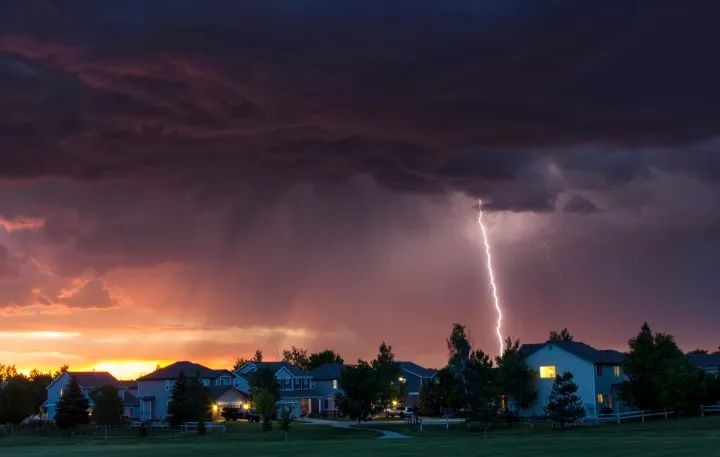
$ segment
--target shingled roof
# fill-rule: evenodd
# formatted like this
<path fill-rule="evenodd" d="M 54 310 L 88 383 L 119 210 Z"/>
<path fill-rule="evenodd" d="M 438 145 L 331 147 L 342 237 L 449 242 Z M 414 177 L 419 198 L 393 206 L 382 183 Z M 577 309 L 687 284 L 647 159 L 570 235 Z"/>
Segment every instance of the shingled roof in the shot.
<path fill-rule="evenodd" d="M 594 364 L 609 364 L 620 365 L 624 360 L 625 354 L 615 350 L 598 350 L 582 342 L 568 341 L 548 341 L 544 343 L 528 344 L 522 345 L 520 349 L 522 354 L 526 357 L 531 355 L 547 345 L 551 345 L 555 346 Z"/>
<path fill-rule="evenodd" d="M 75 378 L 80 386 L 84 388 L 98 388 L 106 385 L 110 385 L 116 387 L 121 387 L 120 383 L 113 375 L 108 372 L 96 372 L 67 372 L 68 375 Z"/>
<path fill-rule="evenodd" d="M 283 368 L 287 369 L 293 376 L 298 377 L 307 377 L 309 373 L 287 362 L 281 361 L 278 362 L 248 362 L 248 364 L 251 364 L 257 368 L 264 367 L 269 367 L 276 373 Z"/>
<path fill-rule="evenodd" d="M 148 374 L 138 379 L 138 381 L 176 379 L 178 378 L 181 371 L 185 374 L 186 377 L 194 377 L 198 374 L 200 378 L 216 378 L 224 374 L 231 374 L 230 370 L 220 369 L 212 369 L 199 364 L 187 361 L 179 361 Z"/>
<path fill-rule="evenodd" d="M 339 379 L 342 373 L 343 365 L 338 363 L 326 363 L 308 372 L 309 375 L 316 379 L 320 380 Z"/>

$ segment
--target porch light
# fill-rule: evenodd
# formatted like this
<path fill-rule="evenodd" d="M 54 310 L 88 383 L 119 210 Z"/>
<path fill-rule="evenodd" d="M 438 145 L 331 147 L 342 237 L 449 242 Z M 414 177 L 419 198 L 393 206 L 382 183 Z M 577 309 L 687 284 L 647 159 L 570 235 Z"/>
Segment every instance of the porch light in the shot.
<path fill-rule="evenodd" d="M 392 400 L 392 403 L 391 401 L 393 408 L 394 408 L 398 406 L 398 401 L 396 400 Z"/>
<path fill-rule="evenodd" d="M 213 403 L 212 406 L 212 411 L 213 413 L 217 413 L 218 409 L 218 405 L 215 403 Z"/>
<path fill-rule="evenodd" d="M 406 381 L 407 380 L 403 377 L 399 377 L 398 380 L 401 383 L 405 383 Z"/>

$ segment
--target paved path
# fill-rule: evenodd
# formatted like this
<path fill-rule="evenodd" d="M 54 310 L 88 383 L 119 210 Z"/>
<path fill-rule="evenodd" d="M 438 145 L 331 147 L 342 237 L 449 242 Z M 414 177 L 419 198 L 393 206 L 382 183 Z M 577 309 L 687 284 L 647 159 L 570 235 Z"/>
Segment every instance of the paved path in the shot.
<path fill-rule="evenodd" d="M 393 431 L 364 427 L 357 427 L 355 422 L 330 420 L 309 418 L 305 418 L 302 422 L 313 424 L 324 425 L 339 428 L 343 428 L 362 429 L 376 431 L 382 435 L 376 439 L 408 439 L 413 437 L 405 435 Z M 384 421 L 385 424 L 399 423 L 401 422 Z"/>

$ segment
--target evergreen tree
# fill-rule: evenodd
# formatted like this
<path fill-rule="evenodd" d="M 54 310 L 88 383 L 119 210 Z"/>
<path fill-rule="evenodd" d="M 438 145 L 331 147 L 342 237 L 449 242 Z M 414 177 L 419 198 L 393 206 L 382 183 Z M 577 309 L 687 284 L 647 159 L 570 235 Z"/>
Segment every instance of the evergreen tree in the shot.
<path fill-rule="evenodd" d="M 447 340 L 447 344 L 449 356 L 448 361 L 448 367 L 455 379 L 457 387 L 464 397 L 468 392 L 466 374 L 471 352 L 471 346 L 465 326 L 455 322 L 451 333 Z M 464 398 L 459 400 L 462 405 L 466 403 Z"/>
<path fill-rule="evenodd" d="M 496 358 L 496 362 L 498 369 L 498 381 L 499 393 L 505 395 L 514 400 L 519 407 L 526 408 L 537 398 L 537 389 L 536 384 L 537 374 L 533 369 L 528 366 L 524 357 L 520 351 L 520 344 L 518 339 L 514 341 L 508 337 L 506 342 L 505 349 L 502 355 Z"/>
<path fill-rule="evenodd" d="M 188 387 L 188 381 L 183 370 L 181 370 L 173 386 L 171 394 L 170 402 L 168 405 L 168 412 L 169 416 L 168 421 L 173 428 L 177 428 L 180 424 L 191 420 L 192 412 L 192 403 Z"/>
<path fill-rule="evenodd" d="M 70 380 L 69 384 L 64 388 L 62 397 L 56 404 L 56 410 L 55 421 L 58 427 L 62 429 L 70 429 L 79 425 L 83 425 L 89 423 L 89 417 L 88 413 L 89 403 L 82 391 L 74 375 Z"/>
<path fill-rule="evenodd" d="M 496 371 L 493 369 L 491 357 L 479 350 L 473 352 L 470 357 L 466 370 L 467 386 L 468 390 L 466 399 L 467 403 L 467 407 L 475 420 L 481 422 L 486 430 L 490 419 L 494 416 L 496 409 L 497 390 Z"/>
<path fill-rule="evenodd" d="M 314 353 L 309 356 L 309 369 L 311 370 L 321 366 L 328 363 L 332 363 L 343 364 L 344 362 L 343 358 L 332 350 L 328 349 L 315 353 Z"/>
<path fill-rule="evenodd" d="M 555 379 L 548 399 L 548 403 L 545 408 L 545 412 L 552 421 L 560 424 L 561 428 L 564 428 L 566 424 L 574 422 L 585 415 L 585 410 L 577 393 L 578 387 L 573 381 L 573 376 L 571 372 L 566 372 L 561 375 L 557 375 Z"/>

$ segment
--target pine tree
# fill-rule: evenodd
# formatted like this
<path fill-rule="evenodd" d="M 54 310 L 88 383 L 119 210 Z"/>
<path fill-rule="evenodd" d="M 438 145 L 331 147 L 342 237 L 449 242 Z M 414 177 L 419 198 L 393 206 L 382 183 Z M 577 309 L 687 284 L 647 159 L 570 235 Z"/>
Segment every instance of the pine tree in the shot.
<path fill-rule="evenodd" d="M 123 406 L 116 387 L 109 385 L 104 385 L 97 391 L 90 394 L 94 404 L 92 414 L 92 418 L 95 423 L 104 427 L 105 435 L 107 439 L 107 426 L 116 425 L 120 423 L 122 419 Z"/>
<path fill-rule="evenodd" d="M 168 407 L 169 420 L 170 425 L 174 428 L 178 427 L 180 423 L 189 421 L 191 405 L 191 401 L 188 394 L 188 382 L 183 370 L 181 370 L 171 392 L 171 398 Z"/>
<path fill-rule="evenodd" d="M 89 404 L 76 379 L 73 375 L 70 380 L 69 384 L 64 388 L 62 398 L 56 403 L 56 410 L 55 421 L 58 427 L 62 429 L 67 429 L 86 424 L 90 421 L 88 413 Z"/>
<path fill-rule="evenodd" d="M 565 428 L 565 424 L 572 423 L 585 415 L 585 410 L 577 393 L 578 387 L 573 381 L 573 376 L 571 372 L 566 372 L 561 375 L 557 375 L 550 393 L 545 411 L 549 418 L 554 422 L 560 424 L 561 428 Z"/>
<path fill-rule="evenodd" d="M 508 337 L 506 341 L 506 346 L 502 355 L 496 358 L 496 362 L 498 369 L 498 381 L 500 389 L 500 393 L 506 395 L 514 400 L 519 407 L 526 408 L 536 399 L 537 395 L 536 381 L 537 373 L 527 365 L 526 361 L 520 350 L 519 340 L 514 341 Z"/>

